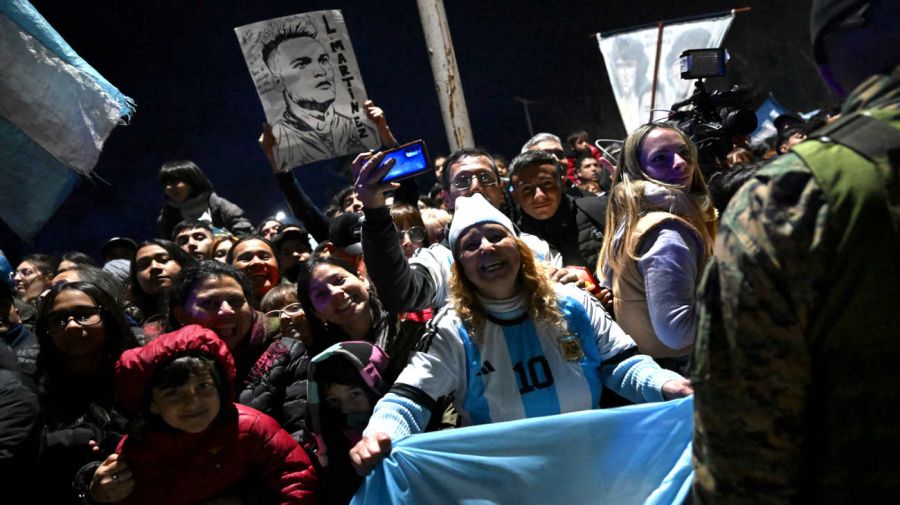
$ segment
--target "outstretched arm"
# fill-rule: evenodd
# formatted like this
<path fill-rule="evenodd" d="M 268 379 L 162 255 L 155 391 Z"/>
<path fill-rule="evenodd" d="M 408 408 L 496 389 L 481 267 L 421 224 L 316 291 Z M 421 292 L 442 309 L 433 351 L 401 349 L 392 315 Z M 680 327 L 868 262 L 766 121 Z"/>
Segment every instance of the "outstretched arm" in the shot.
<path fill-rule="evenodd" d="M 362 239 L 363 253 L 369 276 L 378 291 L 380 300 L 390 312 L 399 312 L 421 310 L 431 305 L 435 291 L 435 276 L 441 275 L 437 262 L 427 268 L 422 264 L 411 267 L 402 251 L 397 232 L 385 203 L 384 192 L 397 186 L 397 184 L 380 184 L 380 180 L 392 165 L 378 168 L 384 156 L 380 153 L 373 156 L 361 155 L 354 161 L 354 170 L 358 174 L 355 187 L 358 197 L 362 202 L 365 218 L 362 229 Z M 419 256 L 429 255 L 427 250 L 421 250 Z"/>
<path fill-rule="evenodd" d="M 271 125 L 264 123 L 262 133 L 259 138 L 259 145 L 268 159 L 279 188 L 293 215 L 303 222 L 309 233 L 319 242 L 328 240 L 329 227 L 330 221 L 324 213 L 313 203 L 291 171 L 282 171 L 276 160 L 275 151 L 277 140 L 272 131 Z"/>
<path fill-rule="evenodd" d="M 379 107 L 371 100 L 367 100 L 364 104 L 365 111 L 367 118 L 373 122 L 376 126 L 381 144 L 386 148 L 391 148 L 399 145 L 388 125 L 386 117 L 383 110 Z"/>

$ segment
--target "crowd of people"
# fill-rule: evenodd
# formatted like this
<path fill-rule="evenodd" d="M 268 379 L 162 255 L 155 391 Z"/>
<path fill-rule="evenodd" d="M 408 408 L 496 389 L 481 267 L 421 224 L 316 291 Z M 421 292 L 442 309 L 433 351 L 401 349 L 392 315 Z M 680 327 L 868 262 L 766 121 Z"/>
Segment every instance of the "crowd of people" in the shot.
<path fill-rule="evenodd" d="M 103 245 L 101 262 L 82 252 L 0 259 L 0 475 L 12 482 L 31 482 L 32 499 L 41 503 L 349 503 L 366 474 L 390 454 L 393 442 L 416 433 L 695 396 L 694 499 L 697 503 L 812 502 L 848 503 L 867 496 L 893 497 L 900 487 L 900 431 L 892 426 L 900 401 L 890 370 L 898 356 L 898 212 L 897 151 L 900 144 L 900 74 L 895 1 L 814 1 L 812 22 L 814 52 L 827 82 L 845 98 L 837 113 L 810 122 L 788 114 L 776 121 L 778 136 L 757 147 L 737 136 L 722 164 L 708 168 L 692 137 L 665 120 L 640 126 L 619 143 L 591 143 L 587 132 L 534 135 L 511 161 L 480 148 L 464 148 L 434 160 L 437 187 L 421 196 L 412 179 L 384 184 L 384 149 L 398 145 L 382 110 L 368 101 L 365 113 L 375 125 L 383 149 L 359 154 L 353 162 L 354 182 L 320 210 L 294 176 L 275 161 L 278 138 L 266 124 L 259 141 L 292 215 L 267 217 L 254 226 L 239 207 L 218 195 L 200 167 L 188 160 L 164 163 L 158 177 L 165 203 L 158 217 L 159 238 L 113 237 Z M 876 49 L 881 58 L 858 57 Z"/>

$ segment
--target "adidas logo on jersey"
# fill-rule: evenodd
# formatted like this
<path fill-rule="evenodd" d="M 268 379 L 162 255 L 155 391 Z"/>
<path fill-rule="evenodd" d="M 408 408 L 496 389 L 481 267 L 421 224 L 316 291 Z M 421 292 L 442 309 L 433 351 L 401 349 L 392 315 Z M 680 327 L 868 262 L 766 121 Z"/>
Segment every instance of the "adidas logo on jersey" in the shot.
<path fill-rule="evenodd" d="M 488 361 L 485 361 L 482 368 L 481 369 L 476 375 L 477 376 L 483 376 L 495 371 L 495 369 L 492 364 Z"/>

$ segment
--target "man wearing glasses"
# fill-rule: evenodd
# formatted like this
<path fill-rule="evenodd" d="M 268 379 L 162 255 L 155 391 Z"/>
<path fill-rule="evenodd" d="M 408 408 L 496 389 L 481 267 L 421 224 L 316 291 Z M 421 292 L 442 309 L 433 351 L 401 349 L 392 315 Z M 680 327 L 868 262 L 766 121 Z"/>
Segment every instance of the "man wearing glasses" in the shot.
<path fill-rule="evenodd" d="M 378 183 L 392 164 L 378 168 L 384 156 L 380 153 L 368 159 L 363 154 L 354 162 L 355 172 L 359 175 L 354 186 L 362 203 L 365 217 L 362 229 L 362 243 L 369 276 L 373 282 L 386 309 L 397 312 L 412 312 L 431 307 L 438 309 L 446 304 L 451 267 L 453 260 L 452 253 L 446 244 L 436 244 L 421 250 L 408 262 L 404 256 L 396 231 L 385 203 L 384 192 L 394 187 Z M 508 209 L 501 185 L 498 171 L 491 155 L 482 149 L 463 149 L 449 155 L 440 179 L 446 195 L 448 211 L 453 212 L 455 200 L 459 197 L 480 193 L 493 205 L 502 211 Z M 537 258 L 552 267 L 555 278 L 561 282 L 573 282 L 578 279 L 575 275 L 560 268 L 562 264 L 559 254 L 540 238 L 522 233 L 519 237 L 530 246 Z"/>

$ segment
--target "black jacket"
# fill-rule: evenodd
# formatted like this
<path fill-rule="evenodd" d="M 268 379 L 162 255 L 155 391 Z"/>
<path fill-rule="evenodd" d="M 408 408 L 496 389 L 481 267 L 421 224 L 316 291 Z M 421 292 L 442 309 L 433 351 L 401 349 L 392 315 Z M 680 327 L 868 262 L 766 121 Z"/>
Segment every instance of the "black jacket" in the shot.
<path fill-rule="evenodd" d="M 240 393 L 238 399 L 239 403 L 252 407 L 267 414 L 275 419 L 302 445 L 306 436 L 305 422 L 307 413 L 307 374 L 310 357 L 305 346 L 298 340 L 287 337 L 281 337 L 272 342 L 243 380 L 244 388 Z"/>
<path fill-rule="evenodd" d="M 239 237 L 251 234 L 253 230 L 252 224 L 244 216 L 244 211 L 238 206 L 212 192 L 209 196 L 208 206 L 212 220 L 212 226 L 228 229 L 232 233 Z M 167 204 L 163 206 L 158 219 L 159 230 L 162 238 L 170 240 L 172 232 L 177 224 L 183 220 L 180 210 Z"/>
<path fill-rule="evenodd" d="M 20 489 L 28 488 L 22 485 L 24 479 L 29 479 L 35 476 L 35 468 L 37 452 L 38 416 L 39 410 L 37 398 L 33 390 L 33 385 L 20 373 L 15 352 L 4 342 L 0 341 L 0 476 Z"/>
<path fill-rule="evenodd" d="M 564 194 L 557 212 L 547 220 L 536 220 L 523 213 L 517 224 L 522 231 L 535 235 L 545 240 L 563 256 L 563 264 L 573 266 L 583 266 L 596 275 L 595 271 L 598 257 L 604 234 L 607 197 L 604 193 L 600 197 L 594 195 L 576 198 Z"/>

